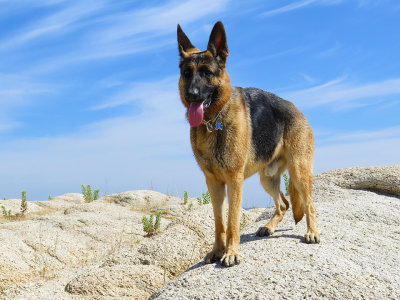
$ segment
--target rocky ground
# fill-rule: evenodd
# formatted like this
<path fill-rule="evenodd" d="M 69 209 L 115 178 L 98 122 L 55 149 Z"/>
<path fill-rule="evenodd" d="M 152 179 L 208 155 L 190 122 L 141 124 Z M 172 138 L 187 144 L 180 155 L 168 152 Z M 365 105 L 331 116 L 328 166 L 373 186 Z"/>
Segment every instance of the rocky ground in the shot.
<path fill-rule="evenodd" d="M 241 265 L 226 269 L 217 264 L 205 265 L 201 260 L 212 244 L 214 230 L 211 204 L 198 205 L 197 200 L 190 197 L 187 204 L 181 199 L 150 191 L 134 191 L 117 194 L 86 204 L 81 194 L 67 194 L 48 201 L 28 203 L 28 212 L 24 219 L 12 220 L 3 217 L 0 221 L 0 299 L 146 299 L 150 296 L 154 299 L 261 299 L 336 298 L 400 299 L 400 166 L 356 168 L 331 171 L 315 177 L 313 190 L 318 216 L 318 227 L 321 234 L 321 245 L 309 245 L 304 243 L 306 228 L 305 219 L 295 226 L 290 210 L 272 237 L 259 238 L 254 235 L 257 228 L 265 224 L 274 209 L 255 209 L 242 212 Z M 150 238 L 145 236 L 141 223 L 142 216 L 162 209 L 161 233 Z M 14 212 L 19 211 L 20 199 L 11 199 L 0 203 Z"/>

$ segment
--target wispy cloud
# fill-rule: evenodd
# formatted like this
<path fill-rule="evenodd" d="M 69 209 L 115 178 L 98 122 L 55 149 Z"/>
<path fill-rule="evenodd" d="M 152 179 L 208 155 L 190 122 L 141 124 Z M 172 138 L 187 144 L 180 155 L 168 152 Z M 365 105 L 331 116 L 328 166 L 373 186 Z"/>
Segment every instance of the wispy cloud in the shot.
<path fill-rule="evenodd" d="M 0 74 L 0 101 L 3 110 L 11 106 L 16 106 L 24 102 L 24 103 L 28 102 L 28 97 L 40 95 L 47 94 L 54 92 L 55 87 L 51 84 L 38 82 L 37 80 L 27 77 L 19 75 L 9 74 Z"/>
<path fill-rule="evenodd" d="M 11 130 L 19 127 L 22 126 L 22 122 L 9 122 L 4 119 L 3 118 L 0 122 L 0 132 L 3 132 Z"/>
<path fill-rule="evenodd" d="M 25 71 L 34 74 L 48 72 L 77 63 L 140 53 L 171 47 L 177 41 L 171 35 L 175 33 L 177 23 L 187 25 L 207 16 L 216 15 L 226 7 L 228 0 L 206 0 L 201 2 L 192 0 L 187 2 L 171 1 L 154 6 L 147 6 L 143 8 L 131 7 L 125 9 L 122 3 L 119 8 L 109 12 L 109 4 L 105 1 L 96 1 L 73 3 L 62 3 L 56 12 L 22 27 L 11 38 L 0 40 L 0 51 L 6 52 L 12 49 L 26 49 L 26 44 L 45 41 L 52 45 L 57 45 L 57 40 L 74 31 L 84 30 L 84 35 L 77 35 L 78 38 L 69 36 L 69 44 L 60 51 L 56 51 L 47 57 L 39 57 L 39 60 L 29 61 Z"/>
<path fill-rule="evenodd" d="M 18 46 L 25 43 L 33 41 L 39 38 L 50 34 L 54 34 L 62 32 L 64 34 L 75 27 L 71 26 L 78 21 L 99 10 L 104 7 L 104 1 L 86 1 L 73 4 L 64 8 L 57 12 L 34 23 L 22 29 L 20 33 L 11 38 L 0 43 L 0 49 L 5 49 Z"/>
<path fill-rule="evenodd" d="M 392 137 L 378 137 L 356 141 L 344 141 L 332 144 L 316 147 L 314 163 L 315 173 L 319 173 L 334 169 L 358 166 L 372 166 L 385 165 L 400 164 L 398 150 L 400 147 L 400 136 L 394 136 Z"/>
<path fill-rule="evenodd" d="M 395 78 L 377 82 L 359 85 L 351 84 L 345 81 L 346 77 L 342 77 L 311 88 L 284 93 L 283 96 L 288 99 L 294 101 L 300 105 L 306 107 L 312 107 L 322 105 L 330 104 L 334 103 L 336 108 L 337 109 L 349 107 L 353 105 L 357 106 L 362 105 L 368 105 L 377 101 L 377 100 L 382 101 L 382 97 L 387 97 L 395 95 L 400 95 L 400 78 Z M 357 103 L 356 101 L 363 99 L 363 103 Z"/>
<path fill-rule="evenodd" d="M 301 1 L 296 3 L 289 4 L 272 10 L 270 10 L 261 14 L 260 15 L 260 16 L 267 17 L 276 15 L 284 13 L 298 9 L 309 5 L 315 2 L 317 0 L 309 0 L 305 1 Z"/>
<path fill-rule="evenodd" d="M 110 97 L 103 103 L 92 107 L 91 110 L 96 110 L 116 107 L 121 105 L 125 105 L 134 102 L 139 101 L 145 104 L 147 108 L 156 107 L 158 108 L 171 105 L 168 103 L 178 98 L 178 89 L 177 85 L 178 79 L 175 75 L 161 80 L 150 82 L 135 82 L 120 90 L 118 93 Z M 162 101 L 159 99 L 165 99 Z"/>
<path fill-rule="evenodd" d="M 322 58 L 326 58 L 331 56 L 337 53 L 342 47 L 337 41 L 335 44 L 335 45 L 316 54 L 317 57 Z"/>
<path fill-rule="evenodd" d="M 301 77 L 305 79 L 309 84 L 313 84 L 316 83 L 316 79 L 304 73 L 299 73 Z"/>
<path fill-rule="evenodd" d="M 269 10 L 265 12 L 260 14 L 261 17 L 268 17 L 292 11 L 315 4 L 320 5 L 335 5 L 339 4 L 343 2 L 343 0 L 318 0 L 320 1 L 314 0 L 306 0 L 302 1 L 297 1 L 294 3 L 289 4 L 275 9 Z"/>
<path fill-rule="evenodd" d="M 106 178 L 109 185 L 109 192 L 114 192 L 132 189 L 149 189 L 151 181 L 154 188 L 162 192 L 180 192 L 186 189 L 198 194 L 205 189 L 204 179 L 192 156 L 189 135 L 189 126 L 185 118 L 185 109 L 179 99 L 176 79 L 167 78 L 159 83 L 145 82 L 126 91 L 138 93 L 137 101 L 143 102 L 143 108 L 139 115 L 112 118 L 89 124 L 81 128 L 77 132 L 52 138 L 41 138 L 19 139 L 5 143 L 0 150 L 0 165 L 8 172 L 7 177 L 2 177 L 2 184 L 21 189 L 20 184 L 31 191 L 33 200 L 44 188 L 35 182 L 50 182 L 54 188 L 47 193 L 56 194 L 74 191 L 79 192 L 80 184 L 86 182 L 103 189 Z M 122 104 L 112 102 L 117 99 L 117 93 L 110 101 L 109 106 Z M 145 95 L 149 88 L 153 89 L 150 95 Z M 53 174 L 49 180 L 48 174 Z M 18 183 L 14 182 L 18 177 Z"/>
<path fill-rule="evenodd" d="M 321 142 L 357 142 L 369 140 L 373 140 L 393 138 L 400 138 L 400 126 L 391 127 L 377 130 L 371 130 L 365 131 L 367 130 L 346 133 L 330 132 L 322 135 L 320 139 Z"/>
<path fill-rule="evenodd" d="M 139 34 L 152 32 L 158 34 L 171 32 L 175 32 L 177 23 L 185 24 L 193 22 L 210 14 L 215 14 L 226 6 L 229 1 L 223 0 L 216 0 L 218 1 L 206 0 L 201 2 L 192 0 L 191 1 L 179 2 L 175 1 L 154 7 L 130 11 L 109 17 L 103 21 L 110 25 L 95 33 L 94 38 L 98 41 L 105 43 L 112 42 L 116 40 L 125 39 Z"/>

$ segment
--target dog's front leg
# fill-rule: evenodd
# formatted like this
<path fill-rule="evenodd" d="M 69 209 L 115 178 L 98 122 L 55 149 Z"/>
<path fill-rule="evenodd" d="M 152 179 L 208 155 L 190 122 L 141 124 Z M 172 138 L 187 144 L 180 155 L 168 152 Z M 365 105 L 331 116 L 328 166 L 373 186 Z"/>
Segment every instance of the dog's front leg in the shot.
<path fill-rule="evenodd" d="M 228 188 L 229 209 L 226 242 L 226 249 L 224 254 L 221 260 L 221 264 L 228 267 L 239 264 L 239 250 L 240 238 L 239 231 L 240 215 L 242 199 L 242 188 L 244 177 L 242 173 L 235 173 L 230 179 L 227 184 Z"/>
<path fill-rule="evenodd" d="M 224 254 L 226 243 L 226 237 L 225 214 L 225 197 L 226 199 L 225 184 L 222 182 L 217 180 L 211 176 L 207 176 L 206 179 L 207 186 L 211 197 L 213 208 L 215 224 L 215 240 L 214 245 L 212 251 L 207 254 L 205 258 L 205 263 L 212 263 L 221 259 Z"/>

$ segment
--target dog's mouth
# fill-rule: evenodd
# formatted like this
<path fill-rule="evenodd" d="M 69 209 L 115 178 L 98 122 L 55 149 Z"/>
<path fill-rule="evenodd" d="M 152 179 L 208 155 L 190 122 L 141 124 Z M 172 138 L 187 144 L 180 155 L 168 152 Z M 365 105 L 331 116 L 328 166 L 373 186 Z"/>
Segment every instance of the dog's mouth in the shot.
<path fill-rule="evenodd" d="M 211 97 L 208 97 L 205 101 L 198 103 L 199 102 L 194 102 L 190 103 L 188 114 L 188 119 L 191 126 L 191 127 L 195 127 L 200 126 L 202 122 L 204 117 L 204 109 L 208 108 L 211 104 Z"/>
<path fill-rule="evenodd" d="M 205 109 L 209 107 L 211 104 L 211 99 L 212 101 L 211 97 L 208 97 L 204 102 L 204 107 Z"/>

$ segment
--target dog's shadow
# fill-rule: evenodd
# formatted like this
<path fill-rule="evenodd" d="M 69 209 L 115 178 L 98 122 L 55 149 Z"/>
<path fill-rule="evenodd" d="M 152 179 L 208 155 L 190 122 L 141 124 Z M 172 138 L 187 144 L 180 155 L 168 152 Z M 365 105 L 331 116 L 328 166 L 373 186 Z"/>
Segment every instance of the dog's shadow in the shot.
<path fill-rule="evenodd" d="M 261 237 L 257 236 L 255 232 L 252 233 L 244 234 L 243 233 L 240 237 L 240 243 L 242 244 L 262 239 L 275 239 L 284 238 L 297 239 L 303 242 L 305 242 L 305 237 L 297 234 L 290 234 L 286 233 L 278 235 L 267 236 Z M 292 229 L 288 228 L 284 229 L 279 229 L 275 230 L 275 234 L 279 232 L 283 232 L 292 231 Z"/>
<path fill-rule="evenodd" d="M 240 237 L 240 243 L 242 244 L 262 239 L 277 239 L 282 238 L 297 239 L 301 241 L 301 242 L 305 242 L 305 237 L 297 234 L 292 234 L 284 233 L 279 235 L 275 235 L 262 237 L 256 236 L 255 232 L 252 233 L 242 234 Z M 199 262 L 192 266 L 188 269 L 185 272 L 197 269 L 206 265 L 204 261 L 199 261 Z M 217 263 L 213 263 L 214 267 L 218 269 L 225 269 L 226 267 L 221 265 L 219 262 L 215 262 Z M 284 229 L 279 229 L 275 230 L 275 233 L 292 231 L 292 229 L 288 228 Z"/>

